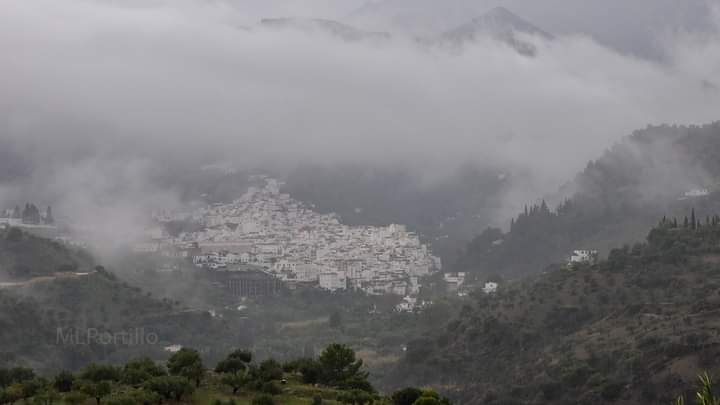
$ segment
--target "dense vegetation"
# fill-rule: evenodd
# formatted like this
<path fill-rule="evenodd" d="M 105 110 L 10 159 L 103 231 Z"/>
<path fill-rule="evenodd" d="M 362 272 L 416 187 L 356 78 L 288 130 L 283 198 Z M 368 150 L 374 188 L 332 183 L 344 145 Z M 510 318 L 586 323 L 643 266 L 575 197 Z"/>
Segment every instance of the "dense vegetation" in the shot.
<path fill-rule="evenodd" d="M 0 281 L 9 280 L 26 279 L 32 277 L 52 275 L 57 272 L 89 271 L 93 265 L 93 260 L 88 254 L 81 250 L 72 250 L 56 242 L 22 232 L 19 228 L 11 228 L 0 232 Z"/>
<path fill-rule="evenodd" d="M 572 197 L 552 208 L 545 202 L 530 205 L 512 221 L 508 232 L 491 228 L 476 237 L 453 267 L 484 277 L 511 279 L 527 273 L 535 276 L 502 283 L 498 294 L 475 293 L 469 298 L 427 296 L 434 304 L 420 313 L 396 313 L 397 298 L 300 289 L 275 297 L 239 300 L 201 277 L 191 266 L 127 256 L 109 265 L 116 272 L 99 267 L 88 254 L 14 229 L 0 231 L 0 280 L 17 283 L 11 288 L 0 289 L 0 367 L 6 398 L 30 397 L 49 404 L 55 379 L 43 380 L 19 366 L 31 366 L 41 375 L 66 368 L 65 378 L 79 381 L 64 402 L 100 394 L 102 402 L 135 403 L 166 401 L 288 403 L 344 402 L 358 403 L 391 401 L 398 404 L 433 403 L 437 394 L 407 388 L 389 398 L 378 397 L 373 388 L 430 385 L 465 403 L 534 404 L 669 403 L 679 397 L 692 398 L 687 391 L 700 371 L 719 372 L 720 254 L 720 217 L 705 214 L 720 211 L 720 200 L 715 179 L 719 178 L 720 123 L 701 127 L 657 127 L 639 131 L 590 164 L 562 193 Z M 452 197 L 454 188 L 475 183 L 474 190 L 506 187 L 496 173 L 478 175 L 429 191 L 411 187 L 397 192 L 407 177 L 382 175 L 385 184 L 352 172 L 340 185 L 309 172 L 308 178 L 320 183 L 289 182 L 310 201 L 320 195 L 331 206 L 345 206 L 345 214 L 359 222 L 414 222 L 434 231 L 458 210 L 468 214 L 475 207 L 491 208 L 498 200 L 488 196 L 456 204 L 437 197 L 443 189 Z M 158 335 L 157 344 L 58 344 L 58 334 L 90 329 L 109 335 L 140 329 Z M 423 200 L 443 215 L 424 218 L 412 210 L 392 214 L 414 216 L 406 221 L 391 221 L 377 214 L 394 212 L 376 201 L 358 199 L 356 195 L 377 196 L 372 186 L 397 190 L 396 206 L 413 206 L 412 199 Z M 574 248 L 601 249 L 608 259 L 594 265 L 559 266 Z M 210 372 L 198 366 L 196 354 L 185 351 L 173 356 L 163 347 L 177 344 L 197 348 L 203 363 L 218 365 Z M 316 351 L 337 341 L 336 354 L 348 367 L 336 369 Z M 647 234 L 646 242 L 610 249 L 636 239 L 666 213 L 670 213 Z M 708 196 L 683 199 L 683 193 L 696 186 L 709 189 Z M 113 375 L 96 381 L 86 372 L 93 367 Z M 251 348 L 253 355 L 243 351 L 225 354 L 238 346 Z M 97 361 L 123 366 L 88 366 Z M 162 367 L 144 357 L 165 361 Z"/>
<path fill-rule="evenodd" d="M 438 254 L 445 260 L 456 255 L 458 249 L 477 232 L 478 228 L 494 221 L 493 214 L 503 206 L 505 192 L 523 179 L 507 176 L 508 170 L 495 167 L 463 166 L 456 171 L 444 174 L 432 179 L 424 179 L 419 173 L 405 169 L 371 169 L 354 166 L 328 167 L 317 166 L 304 166 L 287 176 L 285 191 L 297 199 L 313 205 L 319 212 L 331 212 L 339 214 L 344 223 L 351 225 L 387 225 L 393 223 L 404 224 L 432 243 L 434 253 Z"/>
<path fill-rule="evenodd" d="M 343 404 L 432 405 L 450 405 L 449 401 L 430 389 L 405 388 L 386 398 L 379 394 L 367 380 L 367 372 L 362 371 L 363 362 L 356 359 L 354 351 L 344 345 L 334 344 L 326 348 L 318 358 L 299 359 L 283 365 L 272 359 L 256 363 L 251 352 L 238 349 L 231 352 L 211 370 L 206 367 L 199 352 L 189 348 L 183 348 L 173 354 L 164 364 L 156 362 L 147 357 L 139 357 L 120 365 L 89 363 L 78 373 L 62 371 L 49 378 L 36 375 L 32 369 L 19 367 L 7 369 L 0 368 L 0 404 L 11 404 L 18 401 L 49 405 L 54 403 L 73 405 L 87 404 L 128 405 L 173 403 L 202 404 L 245 404 L 262 405 L 285 404 Z"/>
<path fill-rule="evenodd" d="M 423 299 L 433 300 L 433 305 L 418 313 L 400 313 L 394 310 L 401 298 L 394 296 L 372 296 L 350 291 L 333 293 L 314 288 L 301 288 L 285 291 L 277 296 L 240 299 L 203 280 L 196 270 L 164 272 L 153 270 L 157 264 L 152 260 L 124 256 L 123 260 L 114 261 L 112 266 L 123 280 L 132 285 L 142 285 L 143 289 L 158 297 L 167 297 L 184 305 L 211 310 L 230 328 L 237 328 L 243 331 L 244 346 L 251 347 L 257 358 L 274 358 L 285 361 L 298 357 L 314 355 L 325 346 L 335 342 L 349 345 L 361 354 L 372 373 L 371 379 L 382 388 L 390 388 L 383 383 L 386 370 L 404 355 L 403 349 L 409 340 L 424 334 L 456 313 L 462 298 L 424 294 Z M 223 335 L 214 337 L 225 342 Z"/>
<path fill-rule="evenodd" d="M 686 219 L 664 219 L 648 234 L 647 242 L 612 250 L 607 260 L 594 265 L 556 266 L 533 278 L 506 283 L 496 295 L 476 294 L 475 302 L 463 308 L 460 315 L 436 333 L 410 343 L 407 354 L 396 376 L 400 382 L 434 383 L 453 393 L 463 402 L 498 404 L 504 403 L 591 404 L 614 403 L 668 403 L 686 390 L 702 370 L 717 371 L 720 343 L 716 331 L 720 322 L 720 217 L 699 218 L 692 214 Z"/>
<path fill-rule="evenodd" d="M 606 255 L 613 247 L 641 239 L 644 232 L 665 214 L 678 215 L 695 207 L 699 213 L 719 212 L 720 208 L 720 195 L 717 188 L 720 170 L 717 157 L 720 152 L 720 122 L 708 125 L 686 127 L 668 126 L 652 127 L 635 133 L 610 149 L 598 160 L 590 162 L 582 173 L 560 190 L 559 195 L 569 197 L 553 208 L 544 202 L 528 206 L 512 221 L 508 232 L 490 227 L 480 234 L 467 246 L 463 255 L 454 265 L 455 269 L 473 272 L 484 276 L 500 274 L 506 277 L 537 273 L 548 265 L 566 260 L 574 249 L 595 249 Z M 709 195 L 685 199 L 684 193 L 694 188 L 708 190 Z"/>
<path fill-rule="evenodd" d="M 108 268 L 88 264 L 77 268 L 78 273 L 53 272 L 53 266 L 41 277 L 13 279 L 17 284 L 0 290 L 0 367 L 30 366 L 41 372 L 65 369 L 76 371 L 90 361 L 123 362 L 140 355 L 162 360 L 169 355 L 162 348 L 177 344 L 199 348 L 208 361 L 218 361 L 229 348 L 238 345 L 251 348 L 258 359 L 275 358 L 283 362 L 299 357 L 316 355 L 320 349 L 334 342 L 347 344 L 359 351 L 372 373 L 372 380 L 385 390 L 391 386 L 383 384 L 386 370 L 403 356 L 406 343 L 456 313 L 458 298 L 427 297 L 436 303 L 421 313 L 398 313 L 394 309 L 399 297 L 372 297 L 352 292 L 332 293 L 312 288 L 287 291 L 279 296 L 242 299 L 232 296 L 202 276 L 195 267 L 174 259 L 168 260 L 127 254 L 108 262 Z M 71 344 L 58 344 L 58 340 L 89 329 L 103 336 L 126 332 L 152 334 L 159 339 L 155 344 L 137 344 L 85 342 L 87 336 L 82 334 Z M 23 243 L 32 244 L 28 256 L 50 248 L 60 258 L 86 257 L 89 264 L 93 260 L 86 253 L 76 252 L 63 245 L 20 232 Z M 14 242 L 1 239 L 0 249 L 15 249 Z"/>
<path fill-rule="evenodd" d="M 91 361 L 122 361 L 141 354 L 160 358 L 167 357 L 162 347 L 174 344 L 192 345 L 204 348 L 209 359 L 217 359 L 232 344 L 245 343 L 243 329 L 213 318 L 207 311 L 191 310 L 177 301 L 155 296 L 118 278 L 114 273 L 101 266 L 92 267 L 93 259 L 86 253 L 74 250 L 55 242 L 27 234 L 14 228 L 0 233 L 0 250 L 3 263 L 22 263 L 28 269 L 22 278 L 15 276 L 12 270 L 5 274 L 14 284 L 0 290 L 0 367 L 31 366 L 39 371 L 55 370 L 65 368 L 74 370 Z M 149 345 L 119 341 L 101 342 L 87 337 L 86 330 L 98 336 L 115 336 L 119 334 L 152 334 L 158 340 Z"/>

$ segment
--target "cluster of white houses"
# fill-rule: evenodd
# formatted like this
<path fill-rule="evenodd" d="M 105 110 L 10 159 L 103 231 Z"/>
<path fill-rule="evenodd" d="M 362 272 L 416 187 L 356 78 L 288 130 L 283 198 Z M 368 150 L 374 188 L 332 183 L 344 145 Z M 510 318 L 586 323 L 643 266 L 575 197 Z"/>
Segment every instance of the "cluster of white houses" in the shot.
<path fill-rule="evenodd" d="M 572 255 L 570 257 L 568 264 L 572 265 L 573 264 L 577 264 L 581 263 L 592 264 L 596 263 L 598 259 L 598 250 L 574 250 Z"/>
<path fill-rule="evenodd" d="M 418 236 L 401 225 L 392 225 L 384 227 L 364 226 L 353 227 L 341 224 L 335 214 L 320 214 L 280 191 L 280 182 L 266 177 L 264 187 L 251 187 L 238 199 L 228 204 L 216 204 L 187 213 L 155 215 L 159 222 L 177 219 L 189 220 L 202 224 L 202 231 L 181 233 L 177 238 L 171 238 L 156 230 L 153 234 L 153 242 L 137 245 L 136 250 L 151 251 L 170 246 L 175 250 L 165 254 L 191 258 L 196 265 L 219 271 L 229 271 L 240 266 L 254 265 L 289 285 L 302 283 L 315 284 L 327 290 L 357 289 L 373 295 L 392 294 L 404 296 L 416 294 L 419 290 L 419 278 L 441 269 L 440 259 L 432 255 L 427 246 L 421 243 Z"/>

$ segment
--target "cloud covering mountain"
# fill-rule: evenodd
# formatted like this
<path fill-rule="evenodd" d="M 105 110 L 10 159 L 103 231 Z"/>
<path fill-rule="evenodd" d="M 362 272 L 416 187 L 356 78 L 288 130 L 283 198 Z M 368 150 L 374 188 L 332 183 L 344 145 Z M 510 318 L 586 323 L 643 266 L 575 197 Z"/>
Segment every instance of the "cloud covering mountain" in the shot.
<path fill-rule="evenodd" d="M 522 54 L 534 57 L 536 49 L 532 44 L 522 38 L 524 36 L 530 36 L 547 41 L 552 40 L 553 36 L 511 12 L 503 7 L 497 7 L 482 15 L 473 19 L 469 22 L 446 32 L 439 36 L 438 40 L 442 42 L 448 42 L 452 44 L 463 44 L 476 41 L 480 38 L 491 38 L 508 44 L 516 49 Z"/>
<path fill-rule="evenodd" d="M 624 56 L 585 37 L 560 36 L 550 43 L 528 37 L 537 49 L 536 58 L 523 57 L 505 44 L 481 36 L 474 45 L 455 53 L 442 48 L 428 49 L 401 37 L 379 43 L 348 43 L 333 36 L 264 28 L 237 4 L 194 1 L 138 3 L 80 0 L 66 2 L 7 0 L 0 4 L 0 142 L 15 175 L 3 183 L 1 199 L 50 199 L 60 201 L 83 201 L 82 211 L 108 201 L 133 207 L 157 191 L 144 174 L 153 168 L 228 162 L 237 167 L 291 168 L 303 163 L 411 166 L 430 177 L 466 162 L 527 170 L 536 176 L 536 186 L 528 195 L 561 182 L 621 136 L 649 123 L 697 123 L 715 120 L 720 102 L 720 40 L 715 36 L 680 35 L 665 42 L 669 62 L 661 64 Z"/>
<path fill-rule="evenodd" d="M 368 1 L 348 15 L 351 21 L 377 29 L 394 29 L 421 35 L 435 35 L 466 23 L 496 7 L 506 8 L 550 32 L 562 35 L 587 35 L 599 42 L 625 53 L 656 59 L 668 57 L 664 48 L 663 41 L 677 32 L 706 32 L 714 30 L 711 8 L 714 3 L 710 0 L 688 0 L 679 2 L 674 0 L 618 0 L 596 1 L 561 0 L 391 0 Z"/>

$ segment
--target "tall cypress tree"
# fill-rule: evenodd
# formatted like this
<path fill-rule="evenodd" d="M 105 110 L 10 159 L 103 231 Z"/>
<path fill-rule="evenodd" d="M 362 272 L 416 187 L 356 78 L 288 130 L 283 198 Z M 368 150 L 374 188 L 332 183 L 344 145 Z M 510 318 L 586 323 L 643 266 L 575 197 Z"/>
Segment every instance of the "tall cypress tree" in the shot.
<path fill-rule="evenodd" d="M 549 213 L 549 209 L 545 200 L 543 198 L 540 209 L 543 213 Z"/>
<path fill-rule="evenodd" d="M 696 228 L 697 230 L 697 222 L 694 208 L 693 207 L 691 214 L 691 229 L 695 230 Z"/>
<path fill-rule="evenodd" d="M 54 219 L 51 206 L 48 206 L 46 210 L 45 219 L 44 219 L 46 224 L 50 224 L 50 225 L 54 224 Z"/>

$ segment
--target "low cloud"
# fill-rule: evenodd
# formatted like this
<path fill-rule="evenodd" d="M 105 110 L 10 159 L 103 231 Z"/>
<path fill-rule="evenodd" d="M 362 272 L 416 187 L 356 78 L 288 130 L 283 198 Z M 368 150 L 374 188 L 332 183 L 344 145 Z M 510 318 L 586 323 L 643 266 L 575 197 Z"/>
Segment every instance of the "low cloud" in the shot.
<path fill-rule="evenodd" d="M 684 36 L 667 39 L 668 62 L 661 64 L 621 55 L 584 37 L 562 37 L 546 44 L 530 37 L 539 51 L 532 59 L 489 39 L 454 50 L 423 47 L 399 35 L 384 43 L 349 43 L 328 35 L 262 29 L 240 8 L 221 2 L 184 1 L 137 4 L 92 1 L 6 0 L 0 4 L 0 143 L 10 145 L 32 164 L 32 174 L 23 173 L 22 181 L 5 183 L 0 200 L 37 198 L 62 202 L 65 206 L 101 207 L 110 199 L 136 213 L 133 207 L 172 203 L 173 192 L 157 190 L 145 177 L 146 170 L 180 164 L 200 166 L 220 161 L 240 168 L 255 167 L 290 169 L 303 163 L 405 166 L 431 177 L 468 163 L 528 171 L 536 177 L 529 194 L 554 188 L 624 135 L 652 123 L 705 123 L 720 118 L 720 39 L 716 36 Z"/>

